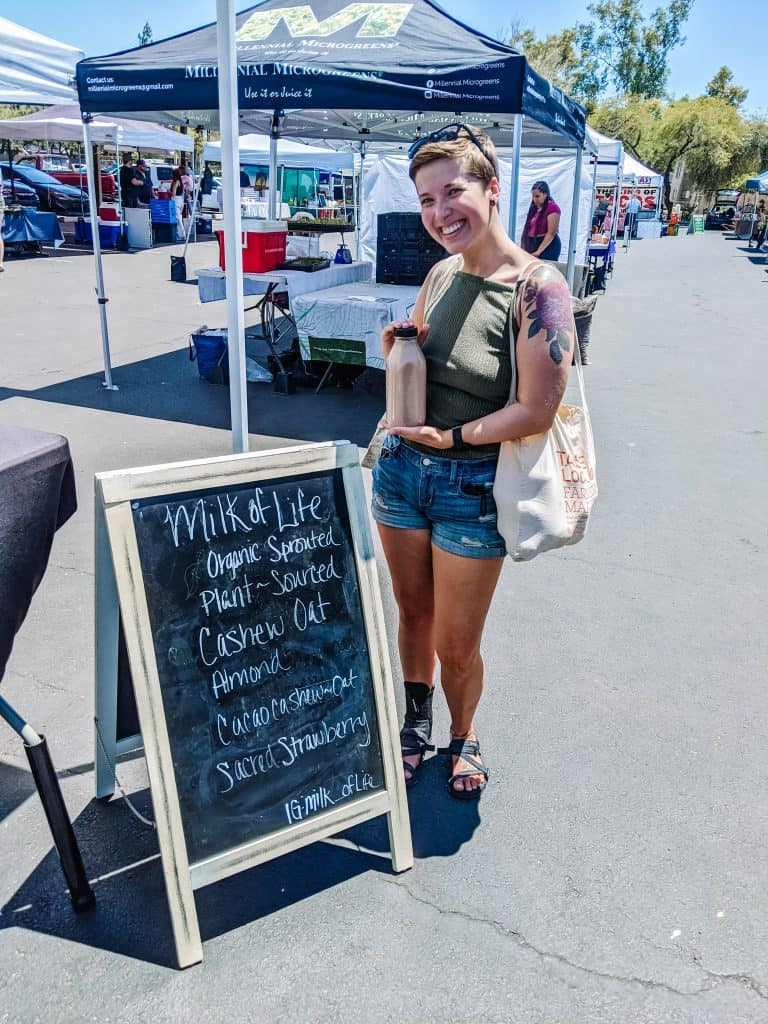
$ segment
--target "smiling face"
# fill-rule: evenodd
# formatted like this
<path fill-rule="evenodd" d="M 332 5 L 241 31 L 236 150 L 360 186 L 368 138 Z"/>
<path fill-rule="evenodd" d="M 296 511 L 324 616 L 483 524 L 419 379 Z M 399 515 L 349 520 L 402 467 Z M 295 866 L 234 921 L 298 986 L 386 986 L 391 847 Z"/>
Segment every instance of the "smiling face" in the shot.
<path fill-rule="evenodd" d="M 484 238 L 488 231 L 493 201 L 498 202 L 498 180 L 494 178 L 487 184 L 462 170 L 459 162 L 451 159 L 438 159 L 420 167 L 415 176 L 415 184 L 421 208 L 422 223 L 430 235 L 451 254 L 463 252 Z"/>

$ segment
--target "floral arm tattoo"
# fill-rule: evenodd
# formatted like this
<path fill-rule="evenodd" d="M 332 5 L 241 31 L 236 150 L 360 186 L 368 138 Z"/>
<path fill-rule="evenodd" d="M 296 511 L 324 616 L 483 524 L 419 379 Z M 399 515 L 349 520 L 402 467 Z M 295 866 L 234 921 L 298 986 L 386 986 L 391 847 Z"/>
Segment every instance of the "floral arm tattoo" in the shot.
<path fill-rule="evenodd" d="M 524 312 L 530 321 L 528 337 L 532 338 L 541 331 L 545 331 L 550 357 L 555 364 L 562 364 L 563 354 L 570 351 L 572 334 L 574 329 L 570 294 L 564 281 L 553 279 L 538 280 L 530 279 L 526 284 L 523 299 Z"/>

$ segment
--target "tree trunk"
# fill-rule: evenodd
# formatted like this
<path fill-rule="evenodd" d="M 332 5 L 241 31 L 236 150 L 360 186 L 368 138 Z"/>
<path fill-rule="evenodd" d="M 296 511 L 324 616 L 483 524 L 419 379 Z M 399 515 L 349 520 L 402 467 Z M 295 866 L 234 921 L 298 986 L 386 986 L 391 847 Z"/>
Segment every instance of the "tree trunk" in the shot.
<path fill-rule="evenodd" d="M 672 211 L 671 191 L 670 170 L 668 169 L 664 171 L 663 186 L 663 200 L 667 215 L 667 220 L 669 221 L 671 217 Z"/>

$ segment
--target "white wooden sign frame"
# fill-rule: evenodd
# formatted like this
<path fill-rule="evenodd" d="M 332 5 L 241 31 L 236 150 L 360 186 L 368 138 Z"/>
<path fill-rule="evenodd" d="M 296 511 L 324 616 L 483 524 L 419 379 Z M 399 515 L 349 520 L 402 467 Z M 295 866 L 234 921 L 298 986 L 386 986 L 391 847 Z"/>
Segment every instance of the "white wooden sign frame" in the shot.
<path fill-rule="evenodd" d="M 103 473 L 96 476 L 96 736 L 97 796 L 109 796 L 114 790 L 114 766 L 117 755 L 144 746 L 178 962 L 182 968 L 203 960 L 193 890 L 383 814 L 387 814 L 392 862 L 396 873 L 413 867 L 410 825 L 401 765 L 397 716 L 380 593 L 357 446 L 341 441 Z M 383 788 L 294 824 L 192 864 L 188 858 L 133 516 L 130 502 L 200 489 L 219 488 L 341 468 L 350 523 L 364 624 L 369 653 L 384 775 Z M 142 735 L 117 741 L 117 641 L 119 609 L 122 617 Z"/>

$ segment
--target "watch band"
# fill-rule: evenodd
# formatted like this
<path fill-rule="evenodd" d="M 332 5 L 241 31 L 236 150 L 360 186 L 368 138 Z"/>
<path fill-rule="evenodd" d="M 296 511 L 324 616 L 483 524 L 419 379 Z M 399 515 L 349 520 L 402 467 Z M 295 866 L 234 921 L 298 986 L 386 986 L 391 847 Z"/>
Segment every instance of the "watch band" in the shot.
<path fill-rule="evenodd" d="M 462 438 L 462 425 L 457 425 L 452 428 L 452 438 L 453 442 L 452 447 L 455 450 L 466 450 L 471 446 Z"/>

